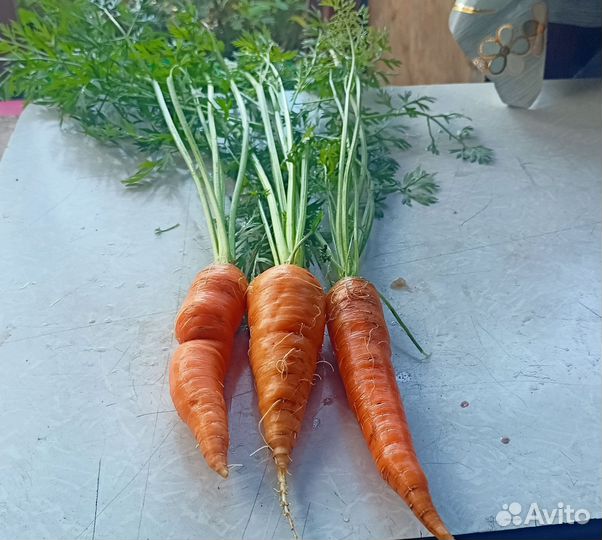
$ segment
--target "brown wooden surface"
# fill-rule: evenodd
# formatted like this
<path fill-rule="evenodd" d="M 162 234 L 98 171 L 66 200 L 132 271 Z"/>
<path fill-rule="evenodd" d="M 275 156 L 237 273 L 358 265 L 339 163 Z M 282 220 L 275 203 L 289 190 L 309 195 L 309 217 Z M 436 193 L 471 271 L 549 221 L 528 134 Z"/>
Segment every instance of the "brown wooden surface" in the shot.
<path fill-rule="evenodd" d="M 474 82 L 484 80 L 478 71 L 470 64 L 453 38 L 448 28 L 448 19 L 454 0 L 369 0 L 372 24 L 378 27 L 387 28 L 390 34 L 393 56 L 402 61 L 397 75 L 391 79 L 391 84 L 408 85 L 452 83 L 457 82 Z"/>
<path fill-rule="evenodd" d="M 12 20 L 16 17 L 16 4 L 15 0 L 0 0 L 0 22 L 5 23 Z"/>

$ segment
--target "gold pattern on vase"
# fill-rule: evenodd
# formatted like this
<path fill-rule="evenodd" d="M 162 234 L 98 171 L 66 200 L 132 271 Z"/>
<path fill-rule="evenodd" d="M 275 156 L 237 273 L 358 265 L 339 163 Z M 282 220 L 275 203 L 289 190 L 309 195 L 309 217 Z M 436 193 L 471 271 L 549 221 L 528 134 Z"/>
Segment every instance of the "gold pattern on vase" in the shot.
<path fill-rule="evenodd" d="M 540 57 L 545 47 L 545 35 L 547 27 L 548 11 L 546 2 L 538 2 L 533 5 L 531 10 L 533 17 L 522 24 L 522 33 L 516 33 L 512 24 L 505 24 L 499 27 L 495 36 L 488 37 L 481 42 L 479 49 L 479 56 L 473 59 L 473 64 L 484 74 L 490 76 L 497 76 L 505 72 L 510 75 L 520 75 L 524 69 L 524 57 L 529 54 Z"/>
<path fill-rule="evenodd" d="M 543 2 L 537 2 L 532 8 L 533 19 L 526 21 L 523 25 L 523 32 L 530 42 L 530 53 L 536 56 L 541 56 L 545 46 L 545 33 L 547 28 L 548 14 L 547 5 Z"/>
<path fill-rule="evenodd" d="M 470 6 L 460 2 L 456 2 L 451 10 L 461 13 L 471 15 L 478 15 L 493 14 L 498 10 L 492 9 L 480 9 L 473 6 Z"/>
<path fill-rule="evenodd" d="M 489 37 L 482 41 L 480 45 L 478 63 L 474 62 L 480 69 L 485 68 L 487 74 L 495 76 L 501 74 L 505 71 L 511 75 L 517 75 L 523 72 L 524 66 L 524 62 L 523 57 L 530 51 L 530 43 L 526 36 L 521 34 L 515 35 L 514 25 L 506 24 L 498 28 L 495 37 Z"/>

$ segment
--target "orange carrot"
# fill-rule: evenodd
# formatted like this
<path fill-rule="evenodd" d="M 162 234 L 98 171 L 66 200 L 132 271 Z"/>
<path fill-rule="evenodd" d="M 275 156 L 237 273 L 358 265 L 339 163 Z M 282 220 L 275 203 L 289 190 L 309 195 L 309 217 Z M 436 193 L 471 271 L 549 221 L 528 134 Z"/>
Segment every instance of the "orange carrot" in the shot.
<path fill-rule="evenodd" d="M 241 131 L 241 143 L 238 149 L 238 169 L 231 198 L 226 197 L 224 169 L 221 164 L 221 155 L 226 151 L 230 160 L 231 153 L 221 146 L 216 118 L 224 112 L 215 106 L 213 84 L 207 83 L 205 101 L 194 95 L 195 115 L 201 123 L 211 159 L 211 173 L 180 100 L 174 75 L 178 70 L 175 66 L 165 81 L 174 115 L 158 82 L 151 81 L 156 99 L 170 134 L 196 186 L 204 215 L 215 262 L 198 274 L 177 316 L 174 335 L 181 344 L 174 355 L 170 368 L 170 393 L 178 414 L 191 429 L 209 466 L 224 477 L 228 477 L 227 454 L 229 440 L 226 407 L 223 394 L 225 377 L 233 345 L 234 337 L 244 315 L 248 283 L 244 273 L 231 263 L 237 260 L 237 243 L 240 232 L 237 217 L 248 157 L 250 124 L 244 100 L 234 81 L 230 80 L 230 89 L 237 105 L 237 114 L 232 110 L 222 119 L 228 133 L 231 127 L 227 119 L 237 117 L 237 124 Z"/>
<path fill-rule="evenodd" d="M 283 264 L 271 268 L 264 272 L 251 283 L 248 290 L 248 317 L 250 332 L 250 343 L 249 358 L 256 385 L 264 439 L 271 452 L 277 468 L 280 500 L 283 512 L 294 533 L 294 527 L 288 501 L 286 477 L 293 447 L 299 432 L 310 392 L 324 335 L 325 321 L 325 295 L 319 282 L 309 271 L 293 264 Z"/>
<path fill-rule="evenodd" d="M 391 360 L 390 336 L 387 328 L 379 295 L 374 286 L 362 278 L 352 277 L 342 279 L 332 288 L 327 297 L 328 328 L 349 402 L 356 415 L 374 460 L 383 478 L 403 499 L 416 516 L 435 537 L 441 540 L 452 539 L 433 503 L 429 492 L 427 480 L 416 455 Z"/>
<path fill-rule="evenodd" d="M 248 285 L 246 278 L 240 270 L 231 264 L 214 264 L 204 269 L 197 275 L 177 316 L 175 334 L 180 344 L 173 357 L 170 368 L 170 393 L 177 412 L 193 433 L 209 466 L 224 478 L 228 476 L 227 453 L 229 442 L 227 412 L 224 396 L 224 381 L 233 345 L 234 337 L 244 315 L 246 290 Z"/>

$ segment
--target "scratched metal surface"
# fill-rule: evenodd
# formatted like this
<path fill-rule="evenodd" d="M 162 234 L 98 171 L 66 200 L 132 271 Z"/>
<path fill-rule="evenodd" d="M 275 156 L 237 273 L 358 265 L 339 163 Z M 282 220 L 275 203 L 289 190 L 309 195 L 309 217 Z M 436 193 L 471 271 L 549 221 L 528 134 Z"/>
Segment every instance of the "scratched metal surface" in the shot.
<path fill-rule="evenodd" d="M 241 333 L 227 388 L 230 406 L 232 475 L 227 482 L 208 472 L 186 428 L 177 419 L 168 396 L 166 370 L 173 343 L 172 320 L 188 283 L 210 257 L 197 201 L 185 175 L 175 175 L 152 191 L 125 191 L 116 180 L 134 165 L 130 160 L 58 125 L 55 114 L 30 106 L 21 119 L 0 166 L 0 368 L 0 539 L 52 538 L 257 539 L 288 537 L 274 494 L 275 476 L 265 451 L 250 455 L 263 444 L 257 430 L 258 416 Z M 490 85 L 428 87 L 444 109 L 463 111 L 476 118 L 484 141 L 497 149 L 497 164 L 487 169 L 416 151 L 401 156 L 404 170 L 420 162 L 439 173 L 442 200 L 435 208 L 403 207 L 394 200 L 386 221 L 378 224 L 365 264 L 365 274 L 383 288 L 433 356 L 419 361 L 407 339 L 392 325 L 396 369 L 419 454 L 441 513 L 454 533 L 495 529 L 494 517 L 504 503 L 516 502 L 554 509 L 559 500 L 600 517 L 600 126 L 600 83 L 548 82 L 534 111 L 517 111 L 502 106 Z M 375 539 L 412 537 L 426 533 L 378 476 L 345 401 L 338 375 L 322 364 L 291 471 L 291 497 L 300 532 L 308 539 Z M 402 276 L 408 288 L 393 291 L 388 284 Z M 157 237 L 153 229 L 177 224 L 178 228 Z"/>

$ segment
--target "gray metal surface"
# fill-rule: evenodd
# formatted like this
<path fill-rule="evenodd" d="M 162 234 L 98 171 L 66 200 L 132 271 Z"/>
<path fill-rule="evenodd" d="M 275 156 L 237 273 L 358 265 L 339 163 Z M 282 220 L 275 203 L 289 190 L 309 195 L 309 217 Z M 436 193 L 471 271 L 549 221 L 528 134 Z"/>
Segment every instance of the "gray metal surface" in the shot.
<path fill-rule="evenodd" d="M 232 474 L 226 482 L 208 471 L 185 426 L 177 419 L 168 395 L 166 369 L 173 346 L 173 316 L 194 273 L 209 261 L 208 242 L 191 182 L 177 174 L 151 191 L 125 191 L 116 180 L 134 165 L 123 156 L 58 125 L 55 114 L 30 106 L 21 118 L 0 166 L 0 367 L 0 538 L 151 538 L 288 538 L 274 493 L 275 475 L 265 450 L 249 455 L 263 445 L 257 430 L 256 400 L 249 374 L 244 334 L 240 337 L 227 388 L 230 410 Z M 417 89 L 440 98 L 439 108 L 471 114 L 483 140 L 497 151 L 497 163 L 489 168 L 423 153 L 424 139 L 415 140 L 416 150 L 399 156 L 404 170 L 419 163 L 440 173 L 441 202 L 433 208 L 405 207 L 393 199 L 386 220 L 378 224 L 363 272 L 385 291 L 432 355 L 419 360 L 407 338 L 392 324 L 396 369 L 417 449 L 441 513 L 454 534 L 502 528 L 493 519 L 503 505 L 515 502 L 553 510 L 560 501 L 600 517 L 600 85 L 592 82 L 548 82 L 533 111 L 519 111 L 502 106 L 490 85 L 454 85 Z M 380 480 L 344 397 L 338 375 L 322 364 L 291 469 L 291 498 L 299 530 L 309 539 L 380 539 L 418 536 L 425 533 L 399 499 Z M 177 223 L 181 227 L 157 237 L 153 229 Z M 394 290 L 388 285 L 401 276 L 408 287 Z"/>

